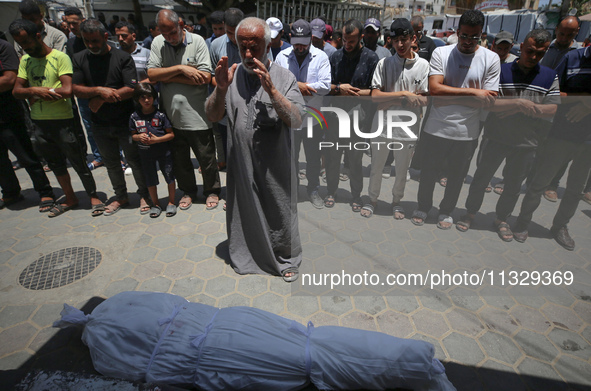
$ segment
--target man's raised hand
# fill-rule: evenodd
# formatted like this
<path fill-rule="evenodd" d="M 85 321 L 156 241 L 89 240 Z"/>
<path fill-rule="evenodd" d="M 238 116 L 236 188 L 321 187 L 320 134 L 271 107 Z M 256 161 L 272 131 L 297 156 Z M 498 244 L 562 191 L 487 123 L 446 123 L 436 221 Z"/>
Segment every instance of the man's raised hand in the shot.
<path fill-rule="evenodd" d="M 219 61 L 215 69 L 215 77 L 218 88 L 225 89 L 229 87 L 232 82 L 234 75 L 236 69 L 238 64 L 234 64 L 229 69 L 228 64 L 228 56 L 223 56 Z"/>

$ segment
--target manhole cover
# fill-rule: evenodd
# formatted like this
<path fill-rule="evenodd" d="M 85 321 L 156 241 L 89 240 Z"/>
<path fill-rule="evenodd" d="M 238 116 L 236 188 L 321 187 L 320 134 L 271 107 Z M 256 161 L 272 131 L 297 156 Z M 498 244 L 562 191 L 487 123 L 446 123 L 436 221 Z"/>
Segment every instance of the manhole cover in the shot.
<path fill-rule="evenodd" d="M 70 247 L 46 255 L 40 258 L 23 270 L 19 277 L 19 282 L 23 287 L 33 290 L 44 290 L 61 287 L 79 280 L 93 271 L 101 261 L 102 255 L 97 249 L 89 247 Z"/>

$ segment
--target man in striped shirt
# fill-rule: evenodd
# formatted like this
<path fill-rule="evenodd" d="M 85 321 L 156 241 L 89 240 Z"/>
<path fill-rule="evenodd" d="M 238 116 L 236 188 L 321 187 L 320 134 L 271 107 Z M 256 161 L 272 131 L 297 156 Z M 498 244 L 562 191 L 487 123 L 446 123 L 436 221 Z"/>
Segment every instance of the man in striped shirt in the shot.
<path fill-rule="evenodd" d="M 456 225 L 457 229 L 463 232 L 468 230 L 476 214 L 482 205 L 485 189 L 502 162 L 506 159 L 505 187 L 497 203 L 495 224 L 499 237 L 505 241 L 512 241 L 513 235 L 506 221 L 513 211 L 517 202 L 522 184 L 530 169 L 539 143 L 547 134 L 550 129 L 552 119 L 560 102 L 559 82 L 555 71 L 538 64 L 549 47 L 551 38 L 550 33 L 542 29 L 530 31 L 521 46 L 521 57 L 513 62 L 501 65 L 499 97 L 491 109 L 484 127 L 484 135 L 478 157 L 478 167 L 474 175 L 466 202 L 467 213 Z"/>

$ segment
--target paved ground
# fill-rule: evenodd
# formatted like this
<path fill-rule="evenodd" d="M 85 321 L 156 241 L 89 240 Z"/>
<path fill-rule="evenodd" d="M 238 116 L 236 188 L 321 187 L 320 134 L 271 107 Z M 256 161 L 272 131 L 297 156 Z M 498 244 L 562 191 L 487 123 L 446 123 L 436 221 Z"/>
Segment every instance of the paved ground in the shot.
<path fill-rule="evenodd" d="M 316 326 L 337 325 L 384 332 L 399 337 L 427 340 L 435 345 L 436 357 L 445 362 L 449 377 L 459 390 L 544 390 L 591 389 L 591 206 L 582 202 L 569 228 L 578 246 L 574 252 L 566 251 L 549 238 L 548 228 L 557 206 L 544 200 L 535 215 L 530 238 L 525 244 L 502 242 L 493 230 L 491 213 L 499 196 L 487 193 L 482 211 L 469 233 L 437 230 L 434 211 L 424 227 L 415 227 L 409 220 L 395 221 L 388 208 L 391 179 L 383 181 L 383 200 L 373 218 L 365 219 L 349 211 L 348 182 L 341 182 L 340 199 L 332 210 L 316 210 L 307 202 L 299 203 L 300 227 L 305 259 L 301 272 L 309 274 L 312 285 L 288 284 L 276 277 L 237 275 L 225 260 L 225 214 L 220 207 L 214 211 L 206 211 L 202 200 L 187 211 L 181 211 L 173 218 L 140 216 L 138 209 L 125 209 L 110 217 L 90 218 L 89 201 L 79 190 L 80 208 L 52 220 L 37 211 L 37 197 L 24 170 L 17 171 L 27 200 L 0 213 L 0 384 L 12 385 L 32 369 L 93 372 L 88 353 L 80 341 L 80 332 L 54 330 L 50 325 L 58 318 L 63 302 L 90 310 L 103 299 L 126 290 L 159 291 L 180 295 L 190 300 L 222 307 L 245 305 L 259 308 L 302 322 L 312 321 Z M 94 248 L 100 252 L 100 263 L 89 274 L 69 284 L 52 289 L 34 290 L 24 288 L 18 280 L 25 268 L 47 254 L 73 246 Z M 473 277 L 468 286 L 458 279 L 433 287 L 410 281 L 401 287 L 382 284 L 389 274 L 402 275 L 442 276 L 442 272 Z M 349 274 L 354 284 L 365 271 L 380 278 L 366 285 L 340 286 L 318 285 L 320 276 L 328 273 Z M 409 214 L 414 209 L 418 182 L 413 179 L 408 183 L 404 206 Z M 549 272 L 556 279 L 548 285 L 536 285 L 524 272 Z M 104 167 L 95 171 L 98 187 L 108 196 L 112 195 Z M 518 272 L 517 281 L 531 285 L 510 286 L 511 272 Z M 53 268 L 67 268 L 74 254 L 68 253 L 64 262 Z M 570 277 L 572 272 L 574 282 L 567 286 L 555 276 Z M 436 186 L 435 203 L 441 199 L 443 188 Z M 468 189 L 465 184 L 459 206 L 463 204 Z M 83 188 L 72 172 L 76 191 Z M 31 285 L 33 274 L 22 283 Z M 137 206 L 140 200 L 132 197 L 132 205 Z M 36 286 L 50 287 L 48 280 Z M 58 186 L 51 173 L 50 178 L 57 190 Z M 459 217 L 464 209 L 458 209 L 454 217 Z M 505 285 L 500 279 L 505 272 Z M 475 280 L 486 277 L 482 284 Z"/>

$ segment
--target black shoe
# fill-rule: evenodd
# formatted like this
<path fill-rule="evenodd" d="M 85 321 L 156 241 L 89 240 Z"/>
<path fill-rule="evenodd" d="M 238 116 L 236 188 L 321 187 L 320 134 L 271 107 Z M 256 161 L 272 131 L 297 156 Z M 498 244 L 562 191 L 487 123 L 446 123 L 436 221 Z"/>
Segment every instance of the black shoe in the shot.
<path fill-rule="evenodd" d="M 575 242 L 571 237 L 566 227 L 561 227 L 563 228 L 557 229 L 551 228 L 551 232 L 556 242 L 569 251 L 573 251 L 575 247 Z"/>

